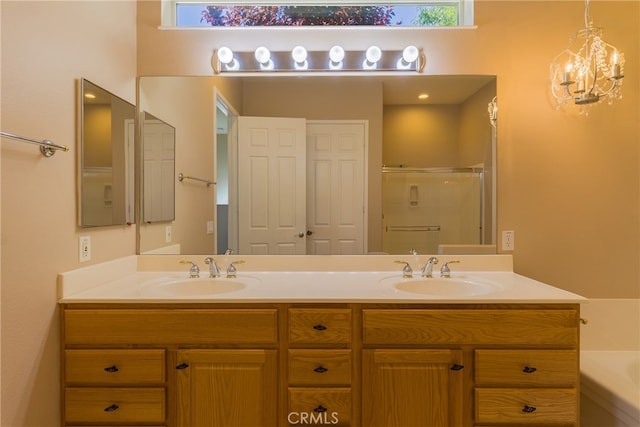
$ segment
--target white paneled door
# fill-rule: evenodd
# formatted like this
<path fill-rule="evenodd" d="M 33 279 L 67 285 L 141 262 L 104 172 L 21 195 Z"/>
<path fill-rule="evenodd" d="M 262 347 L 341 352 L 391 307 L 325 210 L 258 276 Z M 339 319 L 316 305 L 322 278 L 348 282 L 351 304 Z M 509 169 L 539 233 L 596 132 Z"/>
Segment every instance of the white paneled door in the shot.
<path fill-rule="evenodd" d="M 366 210 L 365 159 L 367 130 L 366 121 L 307 121 L 303 119 L 256 117 L 238 117 L 238 222 L 239 254 L 363 254 L 365 246 Z"/>
<path fill-rule="evenodd" d="M 365 164 L 366 122 L 340 122 L 308 121 L 307 129 L 307 254 L 332 254 L 336 255 L 363 254 L 365 249 Z"/>
<path fill-rule="evenodd" d="M 306 201 L 305 164 L 306 160 L 305 119 L 256 117 L 238 117 L 238 220 L 239 254 L 304 254 L 306 250 L 305 238 L 306 226 Z"/>

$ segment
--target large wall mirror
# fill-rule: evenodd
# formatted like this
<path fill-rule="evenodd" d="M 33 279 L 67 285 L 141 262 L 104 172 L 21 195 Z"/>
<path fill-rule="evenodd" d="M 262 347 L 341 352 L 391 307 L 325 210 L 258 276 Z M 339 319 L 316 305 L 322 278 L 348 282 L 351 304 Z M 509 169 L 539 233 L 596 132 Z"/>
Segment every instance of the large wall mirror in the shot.
<path fill-rule="evenodd" d="M 79 195 L 79 226 L 84 227 L 92 227 L 130 224 L 134 222 L 134 198 L 135 106 L 84 78 L 79 83 L 79 144 L 78 157 L 79 171 L 78 175 Z"/>
<path fill-rule="evenodd" d="M 495 250 L 495 129 L 489 120 L 488 105 L 496 96 L 496 77 L 487 75 L 444 76 L 405 75 L 399 76 L 296 76 L 140 77 L 139 86 L 140 109 L 154 112 L 175 126 L 175 219 L 170 222 L 140 225 L 139 253 L 218 254 L 230 249 L 239 254 L 342 254 L 407 253 L 414 248 L 420 253 L 434 253 L 446 247 Z M 429 95 L 427 102 L 418 98 L 422 92 Z"/>

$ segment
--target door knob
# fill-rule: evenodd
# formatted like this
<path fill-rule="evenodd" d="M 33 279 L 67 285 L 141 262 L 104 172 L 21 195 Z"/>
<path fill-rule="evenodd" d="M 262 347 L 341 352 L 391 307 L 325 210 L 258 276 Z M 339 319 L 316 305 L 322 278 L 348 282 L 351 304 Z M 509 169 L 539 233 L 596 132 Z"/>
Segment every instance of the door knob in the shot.
<path fill-rule="evenodd" d="M 305 233 L 303 232 L 299 232 L 298 234 L 297 232 L 297 237 L 299 238 L 303 238 L 305 235 Z"/>
<path fill-rule="evenodd" d="M 313 233 L 313 231 L 311 230 L 307 230 L 306 233 L 307 236 L 311 236 Z"/>

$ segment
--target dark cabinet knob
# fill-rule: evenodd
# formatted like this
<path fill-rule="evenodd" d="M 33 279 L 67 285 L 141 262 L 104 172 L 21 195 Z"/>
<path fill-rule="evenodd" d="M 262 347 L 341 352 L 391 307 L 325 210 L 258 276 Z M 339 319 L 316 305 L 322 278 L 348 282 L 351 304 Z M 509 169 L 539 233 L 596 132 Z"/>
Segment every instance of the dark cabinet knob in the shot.
<path fill-rule="evenodd" d="M 522 412 L 527 413 L 531 413 L 535 412 L 537 408 L 532 406 L 525 405 L 522 410 Z"/>
<path fill-rule="evenodd" d="M 450 367 L 450 370 L 454 371 L 458 371 L 463 369 L 464 367 L 464 365 L 454 364 Z"/>
<path fill-rule="evenodd" d="M 112 404 L 104 409 L 105 412 L 112 412 L 117 410 L 118 408 L 119 410 L 119 406 L 115 404 Z"/>
<path fill-rule="evenodd" d="M 190 366 L 186 363 L 182 363 L 178 365 L 177 364 L 176 369 L 180 370 L 188 368 Z"/>
<path fill-rule="evenodd" d="M 324 373 L 328 371 L 328 368 L 326 368 L 322 366 L 319 366 L 314 369 L 314 371 L 317 373 Z"/>
<path fill-rule="evenodd" d="M 522 372 L 527 373 L 534 373 L 537 369 L 538 368 L 527 366 L 525 366 L 522 371 Z"/>
<path fill-rule="evenodd" d="M 327 329 L 327 327 L 321 324 L 318 324 L 313 326 L 313 329 L 317 331 L 323 331 Z"/>
<path fill-rule="evenodd" d="M 319 405 L 319 406 L 313 409 L 313 411 L 318 413 L 322 413 L 327 411 L 327 408 L 326 408 L 321 405 Z"/>
<path fill-rule="evenodd" d="M 114 365 L 104 368 L 104 372 L 105 371 L 109 373 L 114 373 L 119 371 L 119 368 L 115 365 Z"/>

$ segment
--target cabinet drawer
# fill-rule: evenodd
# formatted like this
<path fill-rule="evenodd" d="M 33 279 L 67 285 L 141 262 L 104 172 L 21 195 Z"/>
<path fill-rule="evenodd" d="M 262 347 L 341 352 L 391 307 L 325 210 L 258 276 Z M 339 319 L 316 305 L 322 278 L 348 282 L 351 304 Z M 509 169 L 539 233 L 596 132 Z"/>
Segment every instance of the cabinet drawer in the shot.
<path fill-rule="evenodd" d="M 274 345 L 277 341 L 277 309 L 67 309 L 64 313 L 64 337 L 66 345 L 121 344 L 157 345 L 179 344 L 247 344 Z"/>
<path fill-rule="evenodd" d="M 578 378 L 578 365 L 577 352 L 573 350 L 475 350 L 475 379 L 478 386 L 506 385 L 523 386 L 545 385 L 550 386 L 573 386 L 577 384 Z"/>
<path fill-rule="evenodd" d="M 156 423 L 161 424 L 165 422 L 165 388 L 65 388 L 65 419 L 67 423 L 98 423 L 106 425 L 114 425 L 128 423 Z"/>
<path fill-rule="evenodd" d="M 165 383 L 165 350 L 65 350 L 64 354 L 65 360 L 65 383 L 70 384 L 119 385 L 140 385 L 161 384 Z"/>
<path fill-rule="evenodd" d="M 413 345 L 436 344 L 475 344 L 482 343 L 520 345 L 555 345 L 576 346 L 578 342 L 578 310 L 566 309 L 457 309 L 453 310 L 435 309 L 364 309 L 363 314 L 363 341 L 364 345 L 381 344 L 408 344 Z"/>
<path fill-rule="evenodd" d="M 294 350 L 289 350 L 289 385 L 350 385 L 351 381 L 351 350 L 305 350 L 298 349 Z"/>
<path fill-rule="evenodd" d="M 298 344 L 348 344 L 351 340 L 351 309 L 289 309 L 289 339 L 291 343 Z"/>
<path fill-rule="evenodd" d="M 575 389 L 481 389 L 475 389 L 475 422 L 480 423 L 519 423 L 539 425 L 543 423 L 576 423 L 578 419 L 577 410 L 577 395 Z"/>
<path fill-rule="evenodd" d="M 317 425 L 329 425 L 345 426 L 350 424 L 351 420 L 351 388 L 289 388 L 289 399 L 288 420 L 290 424 L 304 424 L 303 419 L 307 419 L 306 424 Z"/>

